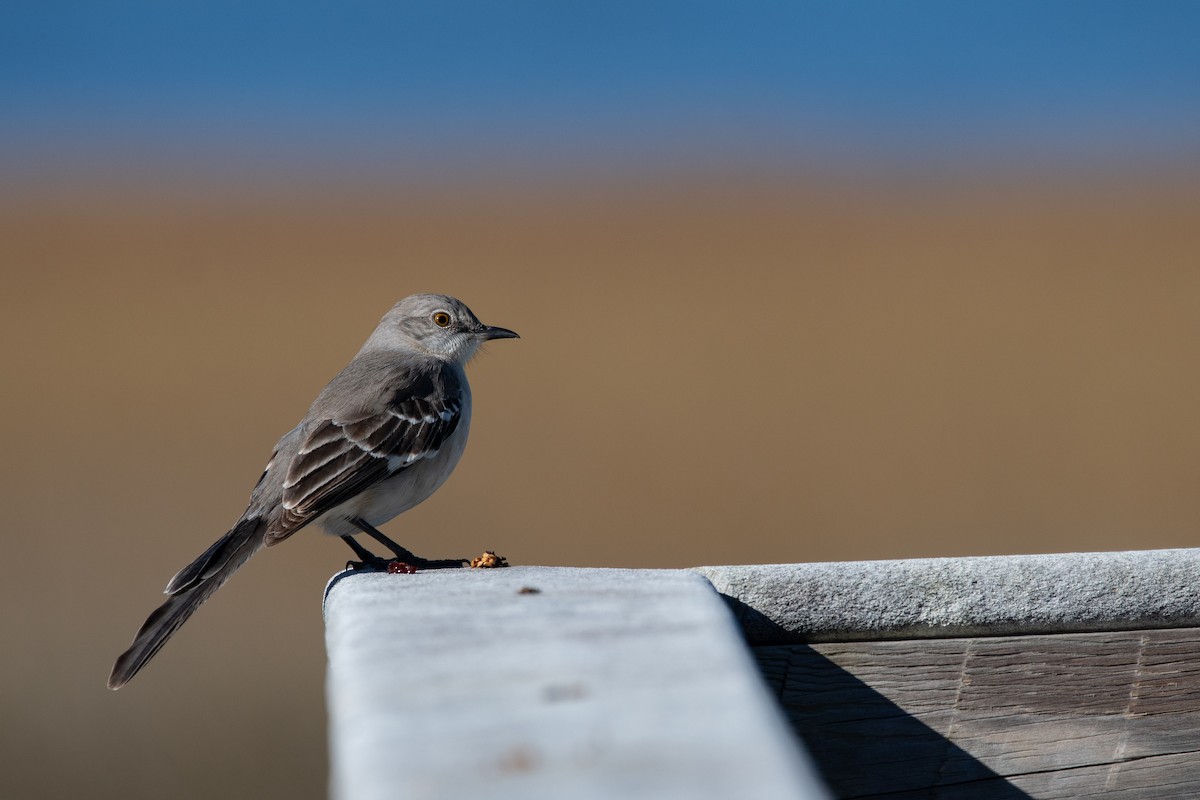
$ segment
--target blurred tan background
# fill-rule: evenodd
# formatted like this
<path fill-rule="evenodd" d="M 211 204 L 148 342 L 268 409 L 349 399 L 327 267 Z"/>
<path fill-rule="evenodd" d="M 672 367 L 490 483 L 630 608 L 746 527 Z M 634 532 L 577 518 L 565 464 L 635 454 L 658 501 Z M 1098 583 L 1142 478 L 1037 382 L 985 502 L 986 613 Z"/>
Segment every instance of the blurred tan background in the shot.
<path fill-rule="evenodd" d="M 6 797 L 323 797 L 325 786 L 321 589 L 350 554 L 341 542 L 302 534 L 252 560 L 126 690 L 104 691 L 108 667 L 158 600 L 164 582 L 235 520 L 271 448 L 399 296 L 441 290 L 464 298 L 484 321 L 519 330 L 522 341 L 493 343 L 470 369 L 477 403 L 470 448 L 454 477 L 433 499 L 386 528 L 398 541 L 434 557 L 496 549 L 515 563 L 646 567 L 1174 547 L 1197 544 L 1200 458 L 1200 184 L 1188 173 L 1173 177 L 1011 178 L 850 181 L 700 177 L 679 180 L 370 189 L 333 185 L 186 190 L 129 185 L 28 190 L 0 198 L 5 394 L 3 505 L 6 511 L 0 778 Z"/>
<path fill-rule="evenodd" d="M 399 297 L 418 291 L 450 292 L 523 339 L 492 343 L 470 368 L 476 403 L 470 447 L 454 476 L 430 501 L 385 528 L 397 541 L 434 558 L 496 550 L 517 564 L 656 567 L 1195 546 L 1200 525 L 1200 81 L 1200 5 L 1180 1 L 830 2 L 477 3 L 67 3 L 45 0 L 5 8 L 0 43 L 0 358 L 4 582 L 0 586 L 0 798 L 304 800 L 326 796 L 322 587 L 351 555 L 341 542 L 303 533 L 251 560 L 121 693 L 105 690 L 106 676 L 171 577 L 235 521 L 272 448 Z"/>

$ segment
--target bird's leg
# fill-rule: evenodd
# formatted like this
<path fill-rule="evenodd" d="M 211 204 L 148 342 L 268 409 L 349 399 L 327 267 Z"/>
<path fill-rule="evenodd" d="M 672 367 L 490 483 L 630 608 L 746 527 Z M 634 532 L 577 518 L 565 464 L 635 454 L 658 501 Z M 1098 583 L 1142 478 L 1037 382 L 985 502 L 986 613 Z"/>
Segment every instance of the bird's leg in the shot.
<path fill-rule="evenodd" d="M 368 567 L 380 570 L 386 570 L 389 561 L 372 553 L 361 545 L 351 535 L 345 535 L 340 537 L 354 552 L 360 560 L 347 562 L 347 568 L 360 569 Z"/>
<path fill-rule="evenodd" d="M 353 525 L 392 551 L 396 560 L 421 569 L 459 568 L 468 563 L 468 559 L 427 559 L 417 556 L 389 538 L 361 518 L 354 518 L 347 520 Z M 354 543 L 357 552 L 362 547 Z"/>

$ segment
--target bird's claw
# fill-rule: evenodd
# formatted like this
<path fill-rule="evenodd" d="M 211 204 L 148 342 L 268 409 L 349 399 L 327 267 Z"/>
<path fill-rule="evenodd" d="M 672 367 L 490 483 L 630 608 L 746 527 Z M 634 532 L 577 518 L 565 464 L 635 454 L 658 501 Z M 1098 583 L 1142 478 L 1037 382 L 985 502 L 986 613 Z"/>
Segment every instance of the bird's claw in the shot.
<path fill-rule="evenodd" d="M 469 563 L 469 559 L 426 559 L 417 557 L 406 560 L 377 557 L 369 560 L 357 561 L 351 560 L 346 562 L 345 570 L 356 570 L 381 571 L 390 574 L 413 574 L 420 570 L 427 570 L 451 568 L 460 568 Z"/>

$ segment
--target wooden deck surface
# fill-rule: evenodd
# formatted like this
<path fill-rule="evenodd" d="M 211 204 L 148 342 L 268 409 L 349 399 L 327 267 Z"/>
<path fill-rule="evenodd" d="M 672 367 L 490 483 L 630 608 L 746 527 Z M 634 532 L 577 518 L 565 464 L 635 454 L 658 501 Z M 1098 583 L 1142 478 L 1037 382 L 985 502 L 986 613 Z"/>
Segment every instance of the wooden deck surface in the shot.
<path fill-rule="evenodd" d="M 884 641 L 754 647 L 762 672 L 835 793 L 842 798 L 1121 798 L 1200 798 L 1200 627 L 1163 630 L 979 638 Z"/>

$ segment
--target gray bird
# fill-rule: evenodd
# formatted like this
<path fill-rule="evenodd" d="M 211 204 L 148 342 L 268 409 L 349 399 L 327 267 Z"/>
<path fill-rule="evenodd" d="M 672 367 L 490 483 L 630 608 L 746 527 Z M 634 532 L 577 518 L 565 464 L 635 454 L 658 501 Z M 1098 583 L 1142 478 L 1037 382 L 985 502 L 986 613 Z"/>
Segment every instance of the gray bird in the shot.
<path fill-rule="evenodd" d="M 376 528 L 428 498 L 449 476 L 465 449 L 471 417 L 471 393 L 463 367 L 486 340 L 520 337 L 513 330 L 485 325 L 459 300 L 444 295 L 420 294 L 401 299 L 386 315 L 351 362 L 320 393 L 301 422 L 280 439 L 242 514 L 230 530 L 170 580 L 165 591 L 170 598 L 148 617 L 129 648 L 116 661 L 107 685 L 114 690 L 129 682 L 197 608 L 261 547 L 274 545 L 313 523 L 347 542 L 360 560 L 354 566 L 382 566 L 389 561 L 371 553 L 352 537 L 364 532 L 391 550 L 396 559 L 419 568 L 460 567 L 463 559 L 429 560 L 419 558 L 381 534 Z"/>

